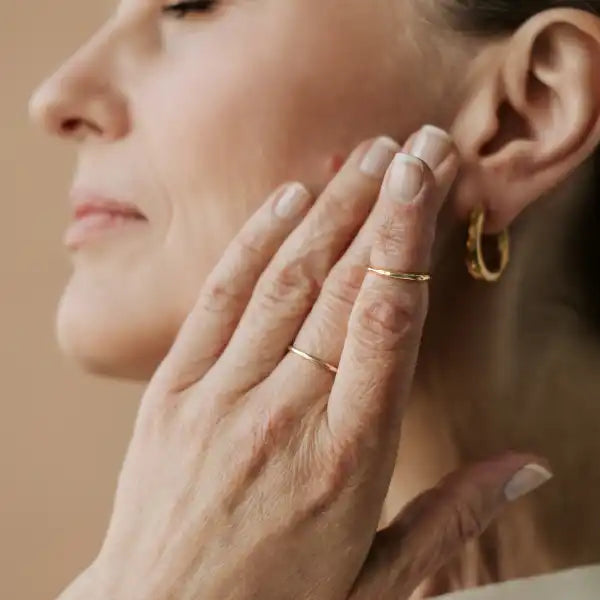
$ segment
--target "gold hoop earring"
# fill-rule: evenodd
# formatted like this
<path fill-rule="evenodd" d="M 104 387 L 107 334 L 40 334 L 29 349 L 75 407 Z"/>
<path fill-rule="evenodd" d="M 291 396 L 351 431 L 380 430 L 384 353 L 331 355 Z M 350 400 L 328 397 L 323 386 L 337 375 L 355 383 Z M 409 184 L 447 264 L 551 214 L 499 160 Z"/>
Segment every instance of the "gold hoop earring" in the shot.
<path fill-rule="evenodd" d="M 478 207 L 471 212 L 468 231 L 467 250 L 467 268 L 472 277 L 476 279 L 492 283 L 497 282 L 501 277 L 509 264 L 510 258 L 510 238 L 507 229 L 497 235 L 497 244 L 500 260 L 500 264 L 497 271 L 491 271 L 487 266 L 483 255 L 482 244 L 483 234 L 485 222 L 485 211 L 483 207 Z"/>

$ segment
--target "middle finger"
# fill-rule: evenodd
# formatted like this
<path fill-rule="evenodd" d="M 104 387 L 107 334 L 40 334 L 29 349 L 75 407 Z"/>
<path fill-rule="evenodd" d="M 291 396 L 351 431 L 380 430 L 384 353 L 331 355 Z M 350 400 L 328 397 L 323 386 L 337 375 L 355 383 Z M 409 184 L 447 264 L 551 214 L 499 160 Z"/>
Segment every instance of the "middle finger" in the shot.
<path fill-rule="evenodd" d="M 379 228 L 381 212 L 386 210 L 384 206 L 377 205 L 344 255 L 332 270 L 324 284 L 320 295 L 311 312 L 298 334 L 294 346 L 333 365 L 338 365 L 343 347 L 350 315 L 365 276 L 374 240 Z M 404 151 L 424 161 L 434 174 L 436 185 L 435 195 L 441 198 L 446 196 L 449 187 L 454 179 L 457 163 L 452 152 L 453 143 L 447 132 L 432 126 L 425 126 L 406 143 Z M 276 388 L 289 379 L 293 371 L 305 370 L 307 375 L 303 379 L 304 385 L 294 387 L 294 394 L 304 398 L 314 398 L 329 392 L 334 379 L 330 376 L 316 377 L 316 367 L 292 354 L 288 354 L 273 375 L 273 383 Z"/>
<path fill-rule="evenodd" d="M 261 277 L 238 327 L 211 374 L 228 382 L 231 388 L 240 391 L 248 390 L 266 378 L 281 360 L 313 305 L 330 270 L 350 243 L 374 205 L 386 171 L 400 145 L 388 137 L 381 137 L 360 144 L 350 156 L 346 163 L 325 189 L 305 219 L 287 239 Z"/>

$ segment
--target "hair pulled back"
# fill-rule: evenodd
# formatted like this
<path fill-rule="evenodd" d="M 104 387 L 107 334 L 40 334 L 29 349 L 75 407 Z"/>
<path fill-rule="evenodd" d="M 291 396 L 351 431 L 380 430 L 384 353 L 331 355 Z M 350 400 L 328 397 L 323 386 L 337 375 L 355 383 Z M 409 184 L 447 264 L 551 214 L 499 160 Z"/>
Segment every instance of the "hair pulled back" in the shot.
<path fill-rule="evenodd" d="M 541 11 L 553 8 L 572 8 L 584 10 L 600 16 L 600 0 L 444 0 L 448 7 L 454 26 L 461 30 L 484 34 L 505 33 L 515 29 L 530 18 Z"/>

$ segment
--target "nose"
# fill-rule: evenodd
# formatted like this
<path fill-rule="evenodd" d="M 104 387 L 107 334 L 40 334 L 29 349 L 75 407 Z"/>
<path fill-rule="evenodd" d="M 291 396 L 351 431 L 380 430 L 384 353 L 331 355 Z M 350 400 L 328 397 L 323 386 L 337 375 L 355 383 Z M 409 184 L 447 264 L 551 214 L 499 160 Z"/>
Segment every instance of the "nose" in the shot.
<path fill-rule="evenodd" d="M 90 42 L 63 65 L 34 92 L 29 103 L 29 110 L 31 119 L 52 135 L 81 141 L 90 137 L 107 140 L 115 140 L 127 135 L 130 121 L 128 113 L 127 99 L 117 86 L 108 47 L 95 42 Z"/>

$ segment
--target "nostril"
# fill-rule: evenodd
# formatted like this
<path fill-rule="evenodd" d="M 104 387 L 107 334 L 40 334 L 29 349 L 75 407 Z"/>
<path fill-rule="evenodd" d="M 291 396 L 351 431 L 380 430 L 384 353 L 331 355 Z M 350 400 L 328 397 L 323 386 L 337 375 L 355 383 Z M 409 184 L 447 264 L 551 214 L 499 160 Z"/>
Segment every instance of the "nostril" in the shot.
<path fill-rule="evenodd" d="M 114 140 L 127 134 L 129 125 L 126 99 L 120 94 L 101 82 L 90 82 L 87 77 L 64 74 L 55 77 L 44 84 L 32 95 L 29 105 L 30 117 L 51 134 L 80 141 L 91 135 L 92 137 Z"/>
<path fill-rule="evenodd" d="M 81 120 L 76 118 L 71 118 L 63 120 L 61 124 L 61 132 L 66 135 L 74 133 L 81 125 Z"/>
<path fill-rule="evenodd" d="M 63 137 L 81 139 L 89 133 L 101 137 L 105 134 L 102 129 L 92 121 L 83 118 L 75 117 L 70 117 L 59 120 L 57 133 Z"/>

